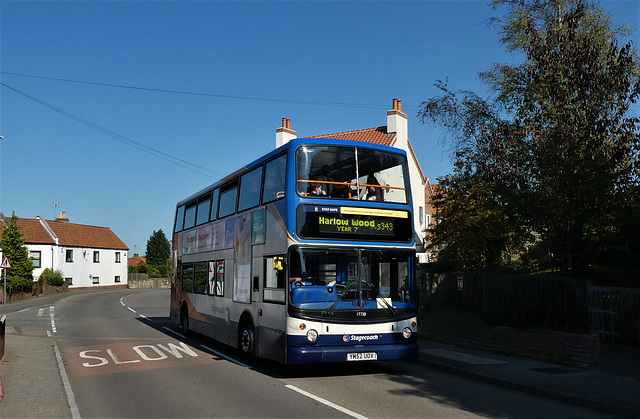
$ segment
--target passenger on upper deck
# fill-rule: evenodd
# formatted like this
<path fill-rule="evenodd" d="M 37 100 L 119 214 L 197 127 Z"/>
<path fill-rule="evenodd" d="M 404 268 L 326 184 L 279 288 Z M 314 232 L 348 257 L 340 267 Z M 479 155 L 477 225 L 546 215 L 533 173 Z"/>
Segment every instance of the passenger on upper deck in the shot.
<path fill-rule="evenodd" d="M 383 201 L 382 188 L 377 180 L 374 175 L 369 175 L 366 182 L 365 186 L 366 186 L 365 190 L 361 198 L 363 200 L 370 200 Z"/>
<path fill-rule="evenodd" d="M 327 194 L 325 190 L 323 189 L 322 184 L 318 183 L 312 183 L 312 189 L 309 193 L 310 196 L 326 196 Z"/>
<path fill-rule="evenodd" d="M 321 168 L 320 180 L 324 181 L 329 183 L 322 183 L 321 186 L 324 193 L 321 195 L 330 196 L 333 189 L 333 184 L 330 182 L 333 182 L 333 178 L 330 174 L 330 169 L 328 165 L 323 165 Z"/>

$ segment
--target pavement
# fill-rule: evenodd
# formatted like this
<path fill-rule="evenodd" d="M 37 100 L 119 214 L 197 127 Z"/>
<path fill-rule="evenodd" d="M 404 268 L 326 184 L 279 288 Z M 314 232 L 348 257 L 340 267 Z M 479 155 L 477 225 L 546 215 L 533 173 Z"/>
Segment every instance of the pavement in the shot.
<path fill-rule="evenodd" d="M 587 369 L 572 367 L 526 358 L 506 356 L 475 349 L 455 346 L 422 339 L 419 343 L 420 355 L 417 363 L 423 366 L 470 379 L 519 391 L 623 417 L 640 418 L 640 348 L 609 343 L 602 343 L 602 358 Z"/>
<path fill-rule="evenodd" d="M 422 366 L 474 380 L 592 409 L 623 417 L 640 418 L 640 348 L 602 342 L 600 348 L 600 359 L 586 368 L 579 368 L 523 357 L 510 356 L 468 347 L 420 339 L 420 357 L 415 362 Z M 80 417 L 72 408 L 75 404 L 63 390 L 68 383 L 62 357 L 49 331 L 28 327 L 13 327 L 8 320 L 5 338 L 5 355 L 0 365 L 0 373 L 4 387 L 5 399 L 0 404 L 0 418 Z M 34 305 L 40 306 L 50 304 L 39 297 Z M 0 314 L 19 311 L 2 308 Z"/>

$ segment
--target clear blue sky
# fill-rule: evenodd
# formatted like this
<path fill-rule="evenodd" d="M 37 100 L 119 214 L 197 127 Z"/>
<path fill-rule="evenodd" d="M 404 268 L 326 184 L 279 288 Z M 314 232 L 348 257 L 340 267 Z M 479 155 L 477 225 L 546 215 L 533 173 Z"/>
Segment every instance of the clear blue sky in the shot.
<path fill-rule="evenodd" d="M 299 137 L 386 125 L 386 115 L 394 97 L 401 100 L 409 121 L 409 137 L 425 175 L 433 180 L 450 172 L 450 160 L 440 132 L 419 122 L 417 115 L 420 102 L 439 93 L 432 83 L 448 77 L 450 88 L 486 93 L 476 75 L 496 62 L 512 62 L 518 58 L 506 55 L 497 40 L 497 32 L 484 21 L 495 13 L 484 1 L 357 2 L 353 1 L 221 2 L 95 1 L 40 2 L 3 0 L 0 4 L 0 80 L 9 87 L 0 86 L 0 212 L 11 215 L 52 219 L 62 210 L 73 223 L 110 227 L 133 252 L 143 254 L 152 231 L 162 229 L 170 240 L 175 203 L 274 148 L 281 117 L 288 117 Z M 634 1 L 603 1 L 603 9 L 611 11 L 615 22 L 628 24 L 634 32 L 631 38 L 638 46 L 639 5 Z"/>

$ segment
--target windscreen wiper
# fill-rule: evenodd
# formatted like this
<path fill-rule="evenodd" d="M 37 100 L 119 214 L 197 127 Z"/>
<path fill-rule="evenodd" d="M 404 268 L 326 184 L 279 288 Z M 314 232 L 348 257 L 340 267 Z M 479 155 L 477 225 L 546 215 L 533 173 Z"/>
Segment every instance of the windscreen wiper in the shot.
<path fill-rule="evenodd" d="M 379 300 L 381 300 L 387 310 L 392 315 L 396 315 L 397 311 L 387 302 L 386 298 L 382 297 L 380 293 L 376 287 L 370 282 L 367 282 L 367 285 L 371 287 L 375 292 Z"/>
<path fill-rule="evenodd" d="M 340 301 L 344 300 L 343 299 L 347 294 L 350 289 L 354 286 L 356 282 L 350 282 L 345 288 L 342 293 L 336 301 L 328 308 L 323 312 L 323 316 L 331 316 L 333 313 L 333 311 Z"/>

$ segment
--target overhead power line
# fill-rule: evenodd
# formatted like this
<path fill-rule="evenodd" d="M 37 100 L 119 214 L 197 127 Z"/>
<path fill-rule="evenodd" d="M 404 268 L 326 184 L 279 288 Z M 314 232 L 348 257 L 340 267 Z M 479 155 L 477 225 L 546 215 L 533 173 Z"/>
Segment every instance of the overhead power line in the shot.
<path fill-rule="evenodd" d="M 387 109 L 389 105 L 361 104 L 357 103 L 335 102 L 316 101 L 308 100 L 282 99 L 233 95 L 229 95 L 199 92 L 195 92 L 176 90 L 124 85 L 89 81 L 76 80 L 52 77 L 0 71 L 3 74 L 16 76 L 63 82 L 116 88 L 155 92 L 184 95 L 201 96 L 228 99 L 258 101 L 280 103 L 334 107 L 340 107 L 370 109 Z M 417 110 L 418 106 L 405 106 L 405 109 Z"/>
<path fill-rule="evenodd" d="M 187 161 L 183 159 L 173 156 L 127 137 L 83 118 L 22 91 L 3 82 L 0 82 L 1 85 L 35 102 L 67 117 L 119 141 L 166 161 L 192 171 L 215 179 L 224 176 L 225 174 Z"/>

